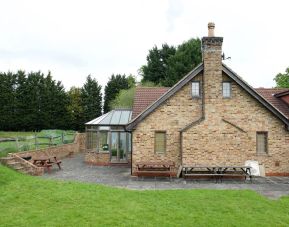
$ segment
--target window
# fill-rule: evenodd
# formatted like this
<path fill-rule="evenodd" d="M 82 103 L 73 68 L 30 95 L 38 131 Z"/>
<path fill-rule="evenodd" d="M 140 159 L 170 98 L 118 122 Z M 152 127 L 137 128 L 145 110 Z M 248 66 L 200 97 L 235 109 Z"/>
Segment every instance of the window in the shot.
<path fill-rule="evenodd" d="M 165 153 L 166 147 L 166 132 L 155 132 L 155 153 Z"/>
<path fill-rule="evenodd" d="M 192 97 L 200 97 L 200 82 L 199 81 L 196 81 L 192 82 Z"/>
<path fill-rule="evenodd" d="M 99 151 L 107 151 L 109 149 L 108 144 L 108 132 L 106 131 L 100 131 L 99 134 Z"/>
<path fill-rule="evenodd" d="M 229 82 L 223 82 L 222 87 L 223 93 L 223 97 L 226 98 L 230 98 L 231 96 L 231 83 Z"/>
<path fill-rule="evenodd" d="M 257 132 L 256 138 L 257 148 L 257 153 L 260 154 L 264 154 L 268 153 L 268 133 L 266 132 Z"/>

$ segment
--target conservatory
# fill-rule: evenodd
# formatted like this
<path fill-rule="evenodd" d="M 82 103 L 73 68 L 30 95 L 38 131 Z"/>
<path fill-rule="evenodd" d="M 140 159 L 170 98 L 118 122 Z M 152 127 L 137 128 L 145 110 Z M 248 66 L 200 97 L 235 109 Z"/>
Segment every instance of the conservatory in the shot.
<path fill-rule="evenodd" d="M 129 163 L 131 159 L 131 133 L 125 130 L 125 126 L 131 119 L 132 111 L 129 109 L 115 109 L 85 124 L 86 132 L 86 148 L 87 152 L 85 158 L 86 162 L 98 165 L 109 165 L 113 163 Z"/>

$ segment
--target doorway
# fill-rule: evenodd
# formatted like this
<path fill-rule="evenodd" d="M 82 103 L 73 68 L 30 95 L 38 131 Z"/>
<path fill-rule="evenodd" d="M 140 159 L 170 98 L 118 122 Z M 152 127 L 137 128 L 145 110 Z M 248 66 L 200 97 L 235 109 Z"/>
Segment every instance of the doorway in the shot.
<path fill-rule="evenodd" d="M 111 147 L 110 145 L 111 151 L 110 149 L 111 155 L 111 162 L 116 163 L 125 163 L 127 162 L 128 142 L 128 133 L 124 132 L 111 132 Z"/>

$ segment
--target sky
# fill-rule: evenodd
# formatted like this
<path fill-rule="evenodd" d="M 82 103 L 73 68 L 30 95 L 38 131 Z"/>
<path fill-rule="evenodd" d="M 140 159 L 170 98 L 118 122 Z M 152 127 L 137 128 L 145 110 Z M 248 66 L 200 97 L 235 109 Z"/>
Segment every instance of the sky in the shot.
<path fill-rule="evenodd" d="M 199 1 L 185 0 L 90 0 L 0 0 L 1 5 L 0 24 L 0 71 L 16 71 L 20 69 L 27 72 L 40 70 L 45 73 L 51 71 L 54 79 L 61 81 L 67 90 L 72 86 L 81 87 L 90 73 L 104 88 L 111 74 L 129 74 L 138 75 L 138 69 L 145 64 L 148 52 L 155 44 L 159 47 L 164 43 L 176 46 L 191 38 L 207 36 L 207 24 L 212 21 L 216 24 L 215 35 L 224 37 L 223 52 L 231 59 L 224 62 L 251 85 L 255 87 L 273 87 L 275 84 L 273 80 L 274 76 L 289 67 L 289 23 L 289 1 L 285 0 L 254 0 L 231 1 L 227 0 L 210 1 L 206 0 Z"/>

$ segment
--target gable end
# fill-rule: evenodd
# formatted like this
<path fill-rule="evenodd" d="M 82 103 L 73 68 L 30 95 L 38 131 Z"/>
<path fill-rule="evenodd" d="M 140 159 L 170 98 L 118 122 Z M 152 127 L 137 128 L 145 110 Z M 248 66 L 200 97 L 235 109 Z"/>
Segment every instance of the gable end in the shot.
<path fill-rule="evenodd" d="M 203 65 L 202 63 L 199 65 L 185 76 L 176 84 L 165 93 L 158 99 L 148 107 L 141 113 L 135 118 L 130 122 L 128 124 L 126 127 L 127 130 L 131 130 L 135 128 L 135 126 L 139 123 L 147 116 L 151 113 L 162 104 L 171 97 L 184 86 L 196 76 L 201 72 L 203 71 Z"/>
<path fill-rule="evenodd" d="M 248 84 L 239 76 L 227 66 L 223 63 L 222 64 L 222 71 L 239 85 L 247 92 L 257 100 L 285 124 L 288 131 L 289 127 L 289 121 L 287 117 L 273 106 L 265 99 L 259 94 Z"/>

